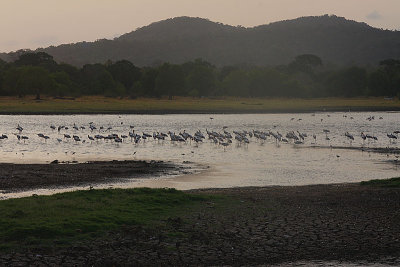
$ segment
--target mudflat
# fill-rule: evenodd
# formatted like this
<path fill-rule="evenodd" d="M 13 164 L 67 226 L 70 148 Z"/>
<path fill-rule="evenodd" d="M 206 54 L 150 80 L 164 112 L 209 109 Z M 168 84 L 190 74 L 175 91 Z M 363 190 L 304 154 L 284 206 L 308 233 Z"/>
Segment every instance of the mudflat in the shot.
<path fill-rule="evenodd" d="M 13 191 L 18 191 L 41 188 L 71 186 L 80 186 L 119 181 L 125 178 L 142 178 L 159 176 L 167 174 L 173 171 L 181 169 L 174 164 L 161 161 L 132 161 L 134 160 L 118 161 L 100 161 L 81 163 L 43 164 L 16 164 L 0 163 L 0 190 L 8 192 Z"/>
<path fill-rule="evenodd" d="M 159 222 L 159 227 L 153 228 L 127 225 L 118 230 L 111 231 L 101 237 L 89 242 L 84 241 L 69 247 L 31 250 L 27 252 L 0 254 L 0 264 L 9 265 L 91 265 L 95 266 L 156 265 L 172 265 L 176 266 L 193 265 L 260 265 L 281 264 L 296 265 L 300 262 L 323 264 L 327 262 L 351 262 L 363 265 L 369 263 L 400 264 L 400 188 L 362 186 L 358 184 L 337 184 L 335 185 L 316 185 L 293 187 L 262 187 L 194 190 L 187 193 L 212 195 L 222 197 L 223 201 L 210 201 L 188 213 L 178 217 L 174 216 Z"/>

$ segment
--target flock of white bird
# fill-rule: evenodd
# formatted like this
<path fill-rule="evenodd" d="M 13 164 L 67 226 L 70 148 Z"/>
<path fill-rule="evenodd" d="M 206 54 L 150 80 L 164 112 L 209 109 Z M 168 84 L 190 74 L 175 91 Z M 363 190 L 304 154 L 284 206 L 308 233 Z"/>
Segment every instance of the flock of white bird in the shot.
<path fill-rule="evenodd" d="M 253 140 L 259 142 L 263 142 L 270 140 L 279 143 L 288 143 L 296 145 L 303 145 L 308 137 L 313 145 L 317 143 L 317 134 L 309 134 L 297 131 L 290 131 L 284 134 L 278 131 L 266 130 L 268 131 L 254 130 L 229 131 L 227 126 L 222 127 L 220 131 L 211 130 L 210 132 L 207 128 L 204 132 L 198 130 L 192 134 L 184 130 L 178 133 L 170 131 L 165 132 L 159 131 L 155 131 L 151 133 L 141 132 L 137 131 L 135 127 L 131 125 L 125 134 L 112 133 L 114 127 L 110 126 L 97 126 L 91 121 L 87 126 L 79 126 L 75 124 L 70 127 L 66 125 L 50 125 L 50 128 L 53 133 L 59 132 L 55 138 L 59 143 L 71 140 L 77 143 L 108 141 L 118 143 L 129 143 L 139 144 L 140 142 L 159 141 L 163 141 L 191 143 L 202 143 L 208 141 L 225 148 L 235 142 L 239 145 L 248 144 Z M 343 135 L 350 144 L 358 137 L 362 139 L 362 142 L 373 142 L 378 140 L 377 136 L 362 132 L 358 135 L 345 132 Z M 29 136 L 24 134 L 24 128 L 18 124 L 16 128 L 17 132 L 14 134 L 19 141 L 27 142 Z M 319 140 L 330 141 L 330 129 L 321 129 Z M 399 137 L 400 131 L 395 131 L 386 135 L 390 143 L 395 143 Z M 42 139 L 46 142 L 51 137 L 43 133 L 37 133 L 37 137 Z M 0 139 L 8 139 L 8 135 L 2 134 Z M 367 120 L 375 120 L 374 116 L 369 116 Z"/>

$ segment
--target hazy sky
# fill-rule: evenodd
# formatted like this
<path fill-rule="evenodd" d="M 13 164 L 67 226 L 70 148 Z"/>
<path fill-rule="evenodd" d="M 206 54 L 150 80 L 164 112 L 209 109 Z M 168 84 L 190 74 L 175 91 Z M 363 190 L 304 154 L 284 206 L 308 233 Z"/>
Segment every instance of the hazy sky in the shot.
<path fill-rule="evenodd" d="M 214 21 L 232 25 L 240 25 L 249 27 L 281 20 L 313 15 L 333 14 L 357 21 L 362 21 L 379 28 L 400 30 L 400 0 L 82 0 L 81 0 L 0 0 L 0 53 L 25 48 L 35 48 L 81 41 L 91 41 L 103 38 L 112 38 L 159 20 L 180 16 L 190 16 L 207 18 Z"/>

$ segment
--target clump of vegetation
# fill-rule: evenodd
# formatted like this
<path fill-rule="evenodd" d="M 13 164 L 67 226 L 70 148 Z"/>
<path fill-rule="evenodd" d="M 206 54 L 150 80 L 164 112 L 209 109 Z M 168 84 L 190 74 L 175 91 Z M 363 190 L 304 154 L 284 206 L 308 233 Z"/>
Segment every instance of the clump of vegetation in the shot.
<path fill-rule="evenodd" d="M 66 245 L 75 240 L 86 240 L 110 230 L 117 229 L 124 225 L 141 225 L 149 227 L 156 226 L 158 222 L 171 216 L 176 216 L 181 213 L 193 209 L 196 205 L 200 205 L 210 198 L 186 193 L 173 189 L 157 189 L 139 188 L 137 189 L 115 189 L 80 191 L 58 194 L 50 196 L 36 196 L 25 198 L 0 201 L 0 250 L 20 247 L 62 245 Z"/>
<path fill-rule="evenodd" d="M 121 60 L 115 62 L 109 61 L 103 64 L 87 64 L 79 68 L 64 63 L 58 64 L 52 56 L 43 52 L 31 53 L 21 52 L 18 59 L 13 62 L 7 62 L 0 60 L 0 95 L 24 97 L 26 95 L 36 95 L 36 99 L 40 100 L 42 95 L 47 95 L 55 97 L 75 97 L 91 95 L 98 95 L 110 97 L 129 97 L 134 99 L 138 97 L 149 97 L 154 98 L 167 97 L 170 101 L 178 96 L 203 97 L 219 97 L 223 96 L 242 97 L 271 97 L 302 98 L 339 97 L 380 96 L 400 96 L 400 60 L 390 59 L 381 61 L 380 66 L 368 68 L 361 66 L 350 66 L 342 67 L 326 66 L 318 56 L 311 54 L 305 54 L 297 56 L 288 65 L 264 67 L 258 66 L 233 66 L 217 67 L 202 59 L 198 59 L 181 64 L 164 63 L 154 67 L 137 67 L 131 61 Z"/>
<path fill-rule="evenodd" d="M 376 179 L 368 181 L 361 182 L 361 185 L 370 186 L 389 187 L 400 187 L 400 177 L 396 177 L 398 178 L 382 179 Z"/>

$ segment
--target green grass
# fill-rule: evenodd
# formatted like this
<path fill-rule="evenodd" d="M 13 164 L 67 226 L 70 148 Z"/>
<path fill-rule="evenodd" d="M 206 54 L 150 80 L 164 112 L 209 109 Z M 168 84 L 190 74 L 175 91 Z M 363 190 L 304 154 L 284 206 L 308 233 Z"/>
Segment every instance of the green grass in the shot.
<path fill-rule="evenodd" d="M 371 186 L 388 187 L 400 187 L 400 177 L 396 177 L 398 178 L 382 179 L 378 179 L 367 181 L 361 182 L 361 185 Z"/>
<path fill-rule="evenodd" d="M 334 111 L 338 110 L 347 111 L 350 109 L 355 110 L 400 110 L 400 101 L 396 100 L 385 100 L 381 98 L 331 98 L 309 99 L 262 98 L 242 98 L 226 97 L 218 99 L 205 98 L 176 97 L 172 100 L 165 99 L 141 98 L 136 99 L 122 98 L 109 98 L 101 96 L 86 96 L 78 98 L 74 100 L 58 99 L 54 99 L 50 97 L 45 97 L 40 101 L 36 101 L 34 96 L 27 96 L 23 98 L 9 97 L 0 97 L 0 113 L 12 113 L 33 114 L 42 113 L 46 114 L 63 113 L 173 113 L 186 112 L 190 113 L 225 112 L 239 112 L 243 113 L 260 112 L 296 112 L 319 111 Z"/>
<path fill-rule="evenodd" d="M 156 227 L 167 218 L 192 211 L 209 201 L 211 197 L 189 194 L 172 189 L 156 189 L 140 188 L 138 189 L 117 189 L 80 191 L 58 194 L 50 196 L 40 196 L 0 201 L 0 250 L 7 250 L 16 248 L 62 246 L 81 240 L 88 240 L 101 235 L 106 231 L 117 229 L 127 225 L 141 225 L 147 227 Z"/>

